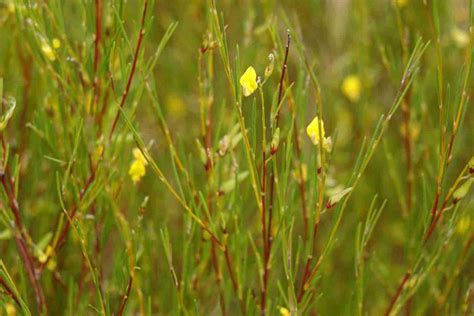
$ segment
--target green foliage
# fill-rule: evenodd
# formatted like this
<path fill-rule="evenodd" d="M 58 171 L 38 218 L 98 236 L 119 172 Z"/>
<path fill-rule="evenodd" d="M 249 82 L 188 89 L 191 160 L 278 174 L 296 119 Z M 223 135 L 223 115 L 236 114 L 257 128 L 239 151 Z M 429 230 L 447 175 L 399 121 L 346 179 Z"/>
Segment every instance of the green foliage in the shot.
<path fill-rule="evenodd" d="M 474 207 L 472 189 L 474 179 L 472 91 L 474 5 L 472 0 L 384 0 L 187 1 L 119 0 L 0 0 L 0 315 L 314 315 L 466 315 L 474 313 Z M 243 82 L 240 78 L 250 66 L 258 73 L 255 81 L 252 70 Z"/>

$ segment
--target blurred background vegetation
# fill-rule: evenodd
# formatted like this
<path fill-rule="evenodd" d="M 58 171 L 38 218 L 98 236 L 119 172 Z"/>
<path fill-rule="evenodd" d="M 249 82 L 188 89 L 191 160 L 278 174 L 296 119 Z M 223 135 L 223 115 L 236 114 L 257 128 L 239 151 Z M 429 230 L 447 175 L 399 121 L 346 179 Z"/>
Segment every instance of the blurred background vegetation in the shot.
<path fill-rule="evenodd" d="M 474 203 L 469 188 L 474 168 L 473 152 L 472 69 L 472 1 L 464 0 L 336 0 L 224 0 L 214 1 L 74 0 L 0 0 L 0 69 L 2 105 L 2 191 L 0 225 L 0 315 L 22 314 L 77 315 L 81 314 L 214 315 L 266 314 L 271 315 L 379 315 L 386 313 L 413 315 L 468 315 L 474 312 L 474 262 L 472 254 Z M 281 112 L 279 151 L 268 163 L 267 178 L 274 167 L 278 174 L 273 225 L 266 226 L 273 233 L 266 304 L 262 309 L 264 243 L 261 239 L 260 205 L 255 200 L 237 107 L 242 110 L 260 185 L 262 132 L 260 91 L 247 98 L 233 95 L 231 86 L 240 90 L 238 78 L 251 65 L 263 80 L 270 53 L 276 58 L 273 73 L 261 88 L 266 104 L 267 142 L 275 138 L 274 118 L 288 28 L 292 37 Z M 316 114 L 324 118 L 325 135 L 331 137 L 334 146 L 321 167 L 319 150 L 306 135 L 306 127 Z M 360 171 L 356 160 L 362 147 L 363 158 L 371 150 L 362 144 L 376 138 L 378 118 L 389 113 L 396 101 L 396 109 L 356 187 L 350 177 Z M 302 209 L 307 207 L 311 233 L 319 205 L 323 210 L 314 248 L 305 233 Z M 323 258 L 301 301 L 298 296 L 305 278 L 305 265 L 312 254 L 311 269 Z M 350 186 L 353 190 L 336 202 L 336 207 L 323 208 L 332 196 Z M 374 225 L 372 237 L 360 250 L 360 230 Z M 406 90 L 402 77 L 406 65 L 413 64 L 413 79 Z M 317 110 L 318 95 L 311 74 L 317 76 L 324 112 Z M 135 161 L 146 173 L 133 181 L 131 167 Z M 228 57 L 222 55 L 219 30 L 224 30 Z M 432 211 L 442 215 L 431 238 Z M 233 75 L 230 85 L 224 63 L 229 62 Z M 116 129 L 110 133 L 116 115 L 121 116 Z M 101 40 L 96 44 L 99 11 Z M 43 294 L 45 303 L 38 303 L 38 287 Z M 34 276 L 28 276 L 27 262 L 31 262 Z M 418 46 L 419 58 L 409 59 Z M 365 273 L 361 273 L 360 261 L 366 262 Z M 21 255 L 22 242 L 28 255 Z M 211 130 L 205 122 L 211 116 Z"/>

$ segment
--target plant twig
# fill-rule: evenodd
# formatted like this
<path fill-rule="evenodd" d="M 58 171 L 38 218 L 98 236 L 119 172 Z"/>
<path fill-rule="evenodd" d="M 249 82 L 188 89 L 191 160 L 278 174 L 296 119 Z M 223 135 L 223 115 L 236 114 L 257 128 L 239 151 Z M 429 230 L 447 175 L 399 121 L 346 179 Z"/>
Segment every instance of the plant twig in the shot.
<path fill-rule="evenodd" d="M 397 301 L 400 296 L 402 291 L 405 286 L 406 283 L 409 279 L 411 275 L 411 271 L 407 271 L 400 284 L 395 294 L 392 298 L 389 306 L 386 311 L 384 315 L 387 316 L 389 316 L 391 313 Z"/>
<path fill-rule="evenodd" d="M 130 275 L 126 290 L 126 291 L 122 298 L 120 306 L 117 312 L 117 314 L 118 316 L 122 316 L 125 309 L 126 304 L 128 301 L 130 294 L 133 282 L 133 276 Z"/>
<path fill-rule="evenodd" d="M 134 76 L 138 60 L 141 47 L 145 33 L 145 22 L 148 5 L 148 0 L 144 0 L 142 17 L 141 20 L 141 24 L 136 46 L 135 52 L 133 58 L 132 65 L 126 86 L 122 96 L 118 111 L 115 116 L 109 136 L 109 140 L 111 139 L 115 129 L 123 107 L 128 96 L 130 89 Z"/>
<path fill-rule="evenodd" d="M 30 282 L 34 291 L 39 314 L 43 315 L 47 313 L 46 303 L 43 291 L 39 281 L 39 279 L 34 270 L 34 262 L 28 246 L 28 240 L 23 222 L 21 217 L 19 205 L 15 192 L 15 188 L 14 181 L 9 171 L 9 166 L 7 162 L 5 170 L 2 170 L 0 174 L 0 180 L 7 196 L 11 211 L 14 217 L 15 226 L 15 240 L 22 260 Z M 6 147 L 3 134 L 0 135 L 3 151 L 6 154 Z"/>
<path fill-rule="evenodd" d="M 261 296 L 261 313 L 266 314 L 266 305 L 268 281 L 270 269 L 269 260 L 270 260 L 272 243 L 272 224 L 274 201 L 275 170 L 272 167 L 269 181 L 270 191 L 268 210 L 268 219 L 266 243 L 264 258 L 264 267 L 263 286 Z M 284 81 L 288 65 L 287 64 L 291 40 L 291 36 L 288 30 L 284 61 L 283 62 L 279 86 L 279 90 L 277 102 L 277 112 L 275 118 L 275 126 L 271 125 L 276 129 L 279 128 L 280 112 L 280 103 L 282 102 Z M 278 158 L 276 156 L 278 149 L 278 147 L 271 149 L 271 154 L 274 159 Z"/>

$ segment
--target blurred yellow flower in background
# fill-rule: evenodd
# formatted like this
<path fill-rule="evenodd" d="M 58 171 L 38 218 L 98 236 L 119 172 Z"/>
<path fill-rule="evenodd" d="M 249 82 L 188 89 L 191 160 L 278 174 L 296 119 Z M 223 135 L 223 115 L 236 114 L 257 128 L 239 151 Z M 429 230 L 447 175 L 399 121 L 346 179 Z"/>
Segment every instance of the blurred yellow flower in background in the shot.
<path fill-rule="evenodd" d="M 45 56 L 51 61 L 55 61 L 56 59 L 56 51 L 61 45 L 61 43 L 59 39 L 55 38 L 52 41 L 51 45 L 45 41 L 42 41 L 41 49 Z"/>
<path fill-rule="evenodd" d="M 408 4 L 409 0 L 395 0 L 396 5 L 400 8 L 402 8 L 406 6 Z"/>
<path fill-rule="evenodd" d="M 323 140 L 323 148 L 328 151 L 330 151 L 331 147 L 331 141 L 330 137 L 325 138 L 324 122 L 319 120 L 318 116 L 316 116 L 307 127 L 306 131 L 308 136 L 309 136 L 314 145 L 318 145 L 319 143 L 320 138 L 319 131 L 319 125 L 321 125 L 321 137 Z"/>
<path fill-rule="evenodd" d="M 470 40 L 469 35 L 469 33 L 459 28 L 455 27 L 451 29 L 451 36 L 455 44 L 460 48 L 464 48 L 468 45 Z"/>
<path fill-rule="evenodd" d="M 291 315 L 290 311 L 286 308 L 284 307 L 280 307 L 279 310 L 281 316 L 289 316 Z"/>
<path fill-rule="evenodd" d="M 9 2 L 7 5 L 8 12 L 12 14 L 15 13 L 15 6 L 13 2 Z"/>
<path fill-rule="evenodd" d="M 135 184 L 141 180 L 141 178 L 145 175 L 146 171 L 146 165 L 148 164 L 145 158 L 139 148 L 134 148 L 133 153 L 134 158 L 135 158 L 130 167 L 129 172 L 130 177 L 131 176 L 132 180 Z"/>
<path fill-rule="evenodd" d="M 53 49 L 48 43 L 44 42 L 42 43 L 41 49 L 45 56 L 51 61 L 55 61 L 56 59 L 56 55 Z"/>
<path fill-rule="evenodd" d="M 462 235 L 460 236 L 464 235 L 471 230 L 471 226 L 472 222 L 469 216 L 465 216 L 461 218 L 456 226 L 455 230 L 457 234 Z"/>
<path fill-rule="evenodd" d="M 244 73 L 240 78 L 240 83 L 243 89 L 243 92 L 244 96 L 249 96 L 256 90 L 258 86 L 257 81 L 257 77 L 255 69 L 251 66 L 247 68 L 247 69 Z"/>
<path fill-rule="evenodd" d="M 341 88 L 343 94 L 352 102 L 356 102 L 360 99 L 361 93 L 362 84 L 360 79 L 358 76 L 354 75 L 348 75 L 343 81 Z"/>
<path fill-rule="evenodd" d="M 15 316 L 17 315 L 15 306 L 13 305 L 15 304 L 10 303 L 6 303 L 5 307 L 6 315 L 7 316 Z"/>
<path fill-rule="evenodd" d="M 183 117 L 186 113 L 186 108 L 183 100 L 179 95 L 174 93 L 171 93 L 167 95 L 165 104 L 170 116 L 176 119 Z"/>
<path fill-rule="evenodd" d="M 54 49 L 56 49 L 60 48 L 61 44 L 60 40 L 56 38 L 55 37 L 52 41 L 52 45 Z"/>

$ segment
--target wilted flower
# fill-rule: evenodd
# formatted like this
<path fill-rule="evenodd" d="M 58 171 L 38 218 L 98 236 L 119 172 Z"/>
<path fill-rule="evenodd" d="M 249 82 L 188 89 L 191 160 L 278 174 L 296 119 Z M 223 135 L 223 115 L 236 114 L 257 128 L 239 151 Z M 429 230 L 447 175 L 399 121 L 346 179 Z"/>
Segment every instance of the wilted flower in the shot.
<path fill-rule="evenodd" d="M 244 96 L 249 96 L 256 90 L 258 86 L 257 81 L 257 77 L 255 69 L 251 66 L 247 68 L 247 69 L 244 73 L 240 78 L 240 83 L 243 89 L 243 92 Z"/>
<path fill-rule="evenodd" d="M 361 92 L 361 88 L 362 86 L 361 81 L 358 76 L 354 75 L 348 75 L 344 80 L 342 84 L 341 89 L 344 95 L 352 102 L 357 102 L 360 98 Z"/>
<path fill-rule="evenodd" d="M 275 58 L 273 54 L 271 52 L 268 57 L 268 58 L 270 62 L 268 66 L 266 67 L 265 72 L 265 79 L 266 79 L 271 76 L 272 73 L 274 69 L 274 64 Z"/>

